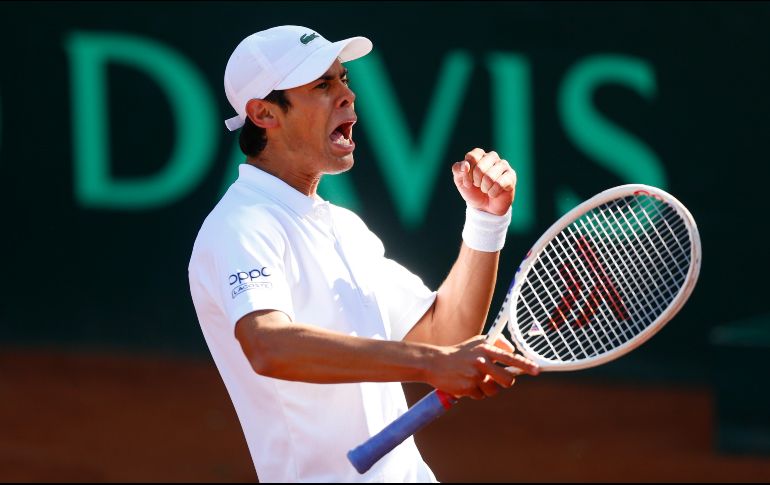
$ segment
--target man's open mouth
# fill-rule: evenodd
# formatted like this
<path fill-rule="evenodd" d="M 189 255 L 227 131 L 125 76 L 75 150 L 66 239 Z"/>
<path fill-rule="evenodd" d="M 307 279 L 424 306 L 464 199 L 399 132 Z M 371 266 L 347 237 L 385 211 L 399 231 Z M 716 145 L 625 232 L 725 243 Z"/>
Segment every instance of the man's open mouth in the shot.
<path fill-rule="evenodd" d="M 352 137 L 352 128 L 355 121 L 346 121 L 339 125 L 329 136 L 332 143 L 341 147 L 350 147 L 355 146 Z"/>

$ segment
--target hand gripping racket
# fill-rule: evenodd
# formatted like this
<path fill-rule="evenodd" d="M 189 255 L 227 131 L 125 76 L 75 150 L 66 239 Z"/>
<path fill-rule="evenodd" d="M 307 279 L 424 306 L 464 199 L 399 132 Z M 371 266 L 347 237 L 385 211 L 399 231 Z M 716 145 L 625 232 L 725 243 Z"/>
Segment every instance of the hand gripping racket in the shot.
<path fill-rule="evenodd" d="M 501 309 L 485 340 L 495 342 L 507 321 L 513 343 L 524 356 L 537 363 L 542 371 L 572 371 L 596 366 L 614 360 L 636 348 L 650 338 L 678 312 L 693 290 L 700 270 L 701 248 L 697 227 L 690 213 L 678 200 L 662 190 L 644 185 L 624 185 L 607 190 L 582 203 L 563 216 L 544 233 L 527 254 L 517 270 Z M 364 473 L 375 463 L 404 440 L 441 415 L 457 401 L 455 397 L 435 389 L 379 433 L 348 453 L 348 458 L 359 473 Z"/>

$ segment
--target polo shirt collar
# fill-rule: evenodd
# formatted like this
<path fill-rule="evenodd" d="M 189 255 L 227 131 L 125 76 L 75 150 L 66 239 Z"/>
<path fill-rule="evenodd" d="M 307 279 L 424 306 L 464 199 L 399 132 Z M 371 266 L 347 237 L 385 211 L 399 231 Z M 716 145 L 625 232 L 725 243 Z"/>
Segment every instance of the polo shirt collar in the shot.
<path fill-rule="evenodd" d="M 310 197 L 303 194 L 292 187 L 282 180 L 254 166 L 247 163 L 239 164 L 239 175 L 237 182 L 242 183 L 257 191 L 263 193 L 277 202 L 286 206 L 300 216 L 304 216 L 312 212 L 316 206 L 327 203 L 320 196 Z"/>

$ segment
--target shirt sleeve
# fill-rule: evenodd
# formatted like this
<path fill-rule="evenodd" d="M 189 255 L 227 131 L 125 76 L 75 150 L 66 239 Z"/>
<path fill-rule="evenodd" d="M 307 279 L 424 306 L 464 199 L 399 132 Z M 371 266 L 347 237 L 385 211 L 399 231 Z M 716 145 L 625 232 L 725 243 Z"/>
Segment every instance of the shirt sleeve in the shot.
<path fill-rule="evenodd" d="M 291 320 L 295 319 L 287 270 L 286 257 L 287 245 L 280 232 L 269 227 L 259 232 L 254 231 L 243 233 L 223 234 L 218 237 L 218 243 L 212 251 L 215 289 L 230 324 L 234 326 L 240 318 L 251 312 L 261 310 L 276 310 L 285 313 Z"/>
<path fill-rule="evenodd" d="M 436 299 L 436 292 L 429 289 L 418 276 L 414 274 L 394 260 L 383 257 L 380 267 L 382 278 L 382 283 L 378 289 L 378 299 L 383 303 L 391 325 L 391 340 L 402 340 L 411 329 L 428 310 Z"/>

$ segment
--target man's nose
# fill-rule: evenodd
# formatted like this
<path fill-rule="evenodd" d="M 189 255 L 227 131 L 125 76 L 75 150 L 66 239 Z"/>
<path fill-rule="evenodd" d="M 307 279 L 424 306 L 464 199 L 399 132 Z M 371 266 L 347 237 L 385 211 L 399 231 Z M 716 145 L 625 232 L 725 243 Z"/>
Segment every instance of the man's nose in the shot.
<path fill-rule="evenodd" d="M 348 85 L 343 85 L 343 92 L 339 100 L 338 107 L 346 107 L 354 103 L 356 96 L 354 92 L 350 88 Z"/>

